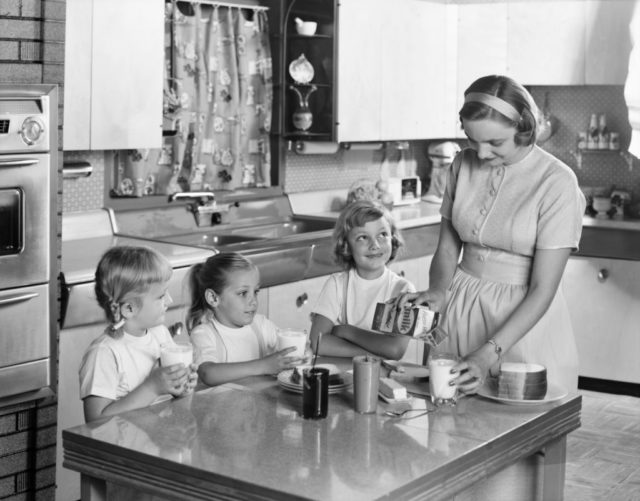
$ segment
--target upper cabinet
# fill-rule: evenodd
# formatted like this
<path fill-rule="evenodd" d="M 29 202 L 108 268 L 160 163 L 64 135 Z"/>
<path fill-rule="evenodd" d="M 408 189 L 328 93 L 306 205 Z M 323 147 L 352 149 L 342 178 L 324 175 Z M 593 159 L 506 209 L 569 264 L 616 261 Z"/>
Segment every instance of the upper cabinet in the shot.
<path fill-rule="evenodd" d="M 338 12 L 338 64 L 337 141 L 359 141 L 409 139 L 438 136 L 445 127 L 454 127 L 448 108 L 452 103 L 447 101 L 448 90 L 447 57 L 448 42 L 451 38 L 451 24 L 447 22 L 447 7 L 444 3 L 426 2 L 422 0 L 341 0 Z"/>
<path fill-rule="evenodd" d="M 457 49 L 458 87 L 459 93 L 477 77 L 492 73 L 504 73 L 527 85 L 577 85 L 624 84 L 631 45 L 629 23 L 635 4 L 635 0 L 534 0 L 530 1 L 512 1 L 457 3 L 458 17 Z"/>
<path fill-rule="evenodd" d="M 431 137 L 463 137 L 457 115 L 462 104 L 464 90 L 478 77 L 489 74 L 506 74 L 526 85 L 581 85 L 624 84 L 631 45 L 629 24 L 636 0 L 480 0 L 476 1 L 398 0 L 280 0 L 284 5 L 285 56 L 283 73 L 287 73 L 289 64 L 304 53 L 314 70 L 314 79 L 292 91 L 290 75 L 285 74 L 283 127 L 287 138 L 305 138 L 346 142 L 417 139 Z M 313 35 L 298 35 L 294 17 L 318 22 L 318 31 Z M 313 120 L 308 129 L 302 130 L 294 124 L 308 125 L 307 118 Z M 308 111 L 312 115 L 296 114 L 297 110 Z"/>
<path fill-rule="evenodd" d="M 630 26 L 630 22 L 633 16 L 634 8 L 640 8 L 640 3 L 635 0 L 591 0 L 586 2 L 586 27 L 585 50 L 586 54 L 585 83 L 595 85 L 625 85 L 629 62 L 629 57 L 632 46 Z"/>
<path fill-rule="evenodd" d="M 282 99 L 284 103 L 282 126 L 286 139 L 314 139 L 347 142 L 413 139 L 443 135 L 441 130 L 454 128 L 455 117 L 450 111 L 456 104 L 449 87 L 455 84 L 453 69 L 445 63 L 455 43 L 455 18 L 446 16 L 449 10 L 444 3 L 418 0 L 341 0 L 339 4 L 333 0 L 295 0 L 286 2 L 284 22 L 284 46 Z M 313 78 L 309 81 L 296 82 L 289 70 L 291 63 L 304 56 L 313 69 Z M 299 34 L 295 18 L 318 23 L 314 34 Z"/>
<path fill-rule="evenodd" d="M 159 148 L 162 141 L 162 101 L 164 66 L 164 0 L 129 0 L 125 3 L 108 0 L 67 0 L 65 58 L 63 145 L 64 150 L 91 150 Z"/>
<path fill-rule="evenodd" d="M 579 85 L 585 83 L 585 20 L 586 12 L 584 0 L 546 0 L 529 2 L 508 2 L 507 39 L 507 73 L 520 82 L 530 85 Z"/>

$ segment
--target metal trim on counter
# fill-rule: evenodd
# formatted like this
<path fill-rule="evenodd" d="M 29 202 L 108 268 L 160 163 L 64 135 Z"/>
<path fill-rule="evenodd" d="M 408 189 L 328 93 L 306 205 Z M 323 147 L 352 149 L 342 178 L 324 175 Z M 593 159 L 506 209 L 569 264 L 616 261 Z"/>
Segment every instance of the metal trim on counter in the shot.
<path fill-rule="evenodd" d="M 89 162 L 83 161 L 71 161 L 63 163 L 63 179 L 75 179 L 83 177 L 88 177 L 92 174 L 93 170 L 93 166 Z"/>

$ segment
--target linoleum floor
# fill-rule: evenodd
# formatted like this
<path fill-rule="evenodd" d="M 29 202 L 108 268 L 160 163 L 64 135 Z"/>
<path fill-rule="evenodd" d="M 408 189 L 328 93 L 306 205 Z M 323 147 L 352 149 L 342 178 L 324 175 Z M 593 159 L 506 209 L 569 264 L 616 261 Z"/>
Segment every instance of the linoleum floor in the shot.
<path fill-rule="evenodd" d="M 567 458 L 565 492 L 565 501 L 640 501 L 640 398 L 635 397 L 580 390 L 582 397 L 582 426 L 567 436 Z"/>

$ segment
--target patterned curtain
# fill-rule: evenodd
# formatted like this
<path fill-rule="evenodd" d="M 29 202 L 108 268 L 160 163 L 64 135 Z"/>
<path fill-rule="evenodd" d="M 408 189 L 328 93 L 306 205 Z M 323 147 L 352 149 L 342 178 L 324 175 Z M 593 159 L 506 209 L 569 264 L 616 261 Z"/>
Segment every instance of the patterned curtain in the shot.
<path fill-rule="evenodd" d="M 271 169 L 269 136 L 272 110 L 272 64 L 268 33 L 267 11 L 232 7 L 226 7 L 173 0 L 167 7 L 167 32 L 165 49 L 167 57 L 164 112 L 165 126 L 176 131 L 173 141 L 173 177 L 165 192 L 222 189 L 231 190 L 243 187 L 265 187 L 270 185 Z"/>

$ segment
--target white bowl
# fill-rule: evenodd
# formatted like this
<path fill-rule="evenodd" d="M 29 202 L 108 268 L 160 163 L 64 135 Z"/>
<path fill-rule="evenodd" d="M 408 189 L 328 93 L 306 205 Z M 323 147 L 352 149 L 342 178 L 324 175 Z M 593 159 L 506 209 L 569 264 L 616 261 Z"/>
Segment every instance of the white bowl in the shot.
<path fill-rule="evenodd" d="M 307 36 L 314 35 L 316 32 L 317 26 L 317 22 L 306 21 L 301 23 L 296 23 L 296 30 L 298 34 Z"/>

